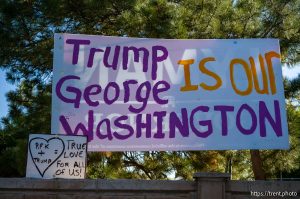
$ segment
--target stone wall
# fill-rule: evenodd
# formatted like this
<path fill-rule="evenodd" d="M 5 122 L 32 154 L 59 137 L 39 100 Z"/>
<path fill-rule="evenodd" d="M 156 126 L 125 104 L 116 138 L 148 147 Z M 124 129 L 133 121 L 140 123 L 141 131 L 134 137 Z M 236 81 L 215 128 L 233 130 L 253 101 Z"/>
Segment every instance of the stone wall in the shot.
<path fill-rule="evenodd" d="M 261 194 L 266 192 L 277 192 L 281 191 L 286 193 L 291 192 L 297 193 L 298 197 L 293 198 L 300 198 L 300 181 L 290 181 L 286 182 L 278 181 L 233 181 L 229 180 L 229 174 L 213 173 L 195 173 L 195 181 L 184 181 L 148 180 L 110 180 L 100 179 L 94 180 L 90 179 L 80 180 L 53 179 L 49 180 L 22 178 L 0 178 L 0 199 L 69 199 L 73 198 L 78 199 L 202 199 L 247 198 L 251 198 L 251 191 L 257 194 Z M 275 198 L 285 198 L 283 197 L 272 197 Z"/>

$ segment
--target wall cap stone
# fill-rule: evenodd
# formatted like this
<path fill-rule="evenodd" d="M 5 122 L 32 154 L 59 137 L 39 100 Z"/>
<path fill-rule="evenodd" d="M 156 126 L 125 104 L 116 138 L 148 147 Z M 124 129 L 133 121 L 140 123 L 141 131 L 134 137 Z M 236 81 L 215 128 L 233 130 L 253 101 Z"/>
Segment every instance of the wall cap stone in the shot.
<path fill-rule="evenodd" d="M 224 178 L 228 179 L 226 178 L 230 179 L 231 176 L 230 173 L 225 173 L 209 172 L 196 172 L 198 173 L 194 173 L 193 177 L 196 178 Z"/>

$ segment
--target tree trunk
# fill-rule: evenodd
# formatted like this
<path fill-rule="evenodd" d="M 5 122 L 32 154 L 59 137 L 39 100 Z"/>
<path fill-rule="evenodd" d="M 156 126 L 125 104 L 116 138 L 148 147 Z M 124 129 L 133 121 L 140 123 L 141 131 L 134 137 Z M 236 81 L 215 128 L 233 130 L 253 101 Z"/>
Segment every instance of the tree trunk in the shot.
<path fill-rule="evenodd" d="M 266 180 L 265 170 L 264 172 L 262 165 L 262 161 L 259 150 L 250 150 L 252 166 L 252 169 L 254 173 L 255 180 Z"/>

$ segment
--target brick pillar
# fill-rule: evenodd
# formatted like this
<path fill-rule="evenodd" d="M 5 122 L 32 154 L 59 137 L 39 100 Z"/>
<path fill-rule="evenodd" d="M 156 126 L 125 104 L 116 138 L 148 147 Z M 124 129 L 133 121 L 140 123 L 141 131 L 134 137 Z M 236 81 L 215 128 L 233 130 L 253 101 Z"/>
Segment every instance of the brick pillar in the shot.
<path fill-rule="evenodd" d="M 228 173 L 218 173 L 208 172 L 210 173 L 202 172 L 197 172 L 199 173 L 195 173 L 193 177 L 195 178 L 196 183 L 197 195 L 197 199 L 225 199 L 225 187 L 226 181 L 230 180 L 230 174 Z"/>

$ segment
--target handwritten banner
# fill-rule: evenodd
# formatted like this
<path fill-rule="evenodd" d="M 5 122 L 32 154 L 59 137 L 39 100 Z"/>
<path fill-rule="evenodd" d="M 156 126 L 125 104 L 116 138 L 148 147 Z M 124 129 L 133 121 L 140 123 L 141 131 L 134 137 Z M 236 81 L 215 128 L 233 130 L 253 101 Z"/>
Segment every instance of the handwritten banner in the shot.
<path fill-rule="evenodd" d="M 85 177 L 86 160 L 87 144 L 87 136 L 63 136 L 40 134 L 31 134 L 29 137 L 26 177 L 35 178 L 42 178 L 46 179 L 57 178 L 82 179 Z"/>
<path fill-rule="evenodd" d="M 162 150 L 212 150 L 235 149 L 287 149 L 289 146 L 282 73 L 281 68 L 279 44 L 278 39 L 178 40 L 116 37 L 63 34 L 55 34 L 53 81 L 52 112 L 52 133 L 57 133 L 69 135 L 86 135 L 88 139 L 88 151 L 125 151 Z"/>

